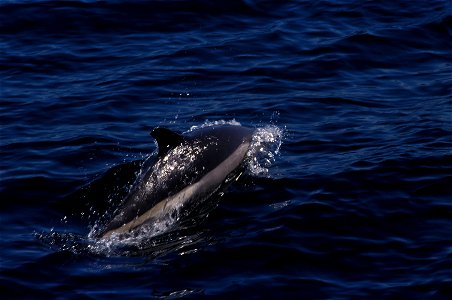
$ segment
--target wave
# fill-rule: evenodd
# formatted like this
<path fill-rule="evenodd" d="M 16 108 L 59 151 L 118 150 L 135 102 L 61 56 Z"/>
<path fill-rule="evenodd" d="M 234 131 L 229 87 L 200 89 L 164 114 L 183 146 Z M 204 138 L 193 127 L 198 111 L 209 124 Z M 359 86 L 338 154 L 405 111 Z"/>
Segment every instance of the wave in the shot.
<path fill-rule="evenodd" d="M 101 33 L 116 32 L 173 32 L 186 31 L 203 23 L 212 21 L 217 18 L 226 18 L 230 15 L 245 17 L 254 17 L 267 12 L 255 4 L 249 5 L 252 1 L 244 1 L 238 0 L 223 2 L 214 2 L 202 0 L 190 1 L 183 0 L 163 1 L 142 1 L 136 0 L 133 1 L 9 1 L 1 5 L 1 17 L 3 21 L 0 27 L 0 34 L 15 34 L 29 32 L 39 32 L 55 34 L 85 32 L 97 32 Z"/>

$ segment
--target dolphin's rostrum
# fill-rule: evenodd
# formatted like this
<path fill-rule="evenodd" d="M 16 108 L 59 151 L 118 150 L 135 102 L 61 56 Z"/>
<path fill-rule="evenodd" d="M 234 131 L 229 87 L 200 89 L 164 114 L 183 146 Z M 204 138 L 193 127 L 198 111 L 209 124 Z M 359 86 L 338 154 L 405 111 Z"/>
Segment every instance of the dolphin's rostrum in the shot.
<path fill-rule="evenodd" d="M 114 233 L 118 234 L 131 232 L 145 224 L 160 221 L 183 206 L 206 199 L 219 189 L 226 180 L 239 174 L 252 140 L 254 129 L 236 125 L 217 125 L 204 127 L 181 135 L 170 130 L 158 127 L 150 133 L 157 141 L 159 151 L 156 163 L 142 172 L 124 201 L 121 209 L 97 236 L 103 238 L 109 237 Z"/>

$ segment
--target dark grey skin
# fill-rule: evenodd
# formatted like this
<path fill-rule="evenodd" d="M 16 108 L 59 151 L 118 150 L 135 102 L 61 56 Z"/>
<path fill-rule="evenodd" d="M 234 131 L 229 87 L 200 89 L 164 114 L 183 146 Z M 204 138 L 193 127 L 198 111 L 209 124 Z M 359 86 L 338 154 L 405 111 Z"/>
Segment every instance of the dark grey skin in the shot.
<path fill-rule="evenodd" d="M 195 201 L 202 201 L 217 191 L 222 184 L 241 169 L 252 139 L 254 129 L 240 126 L 226 125 L 220 125 L 201 128 L 181 135 L 164 128 L 156 128 L 150 134 L 157 140 L 159 151 L 158 158 L 155 164 L 142 172 L 124 201 L 121 209 L 98 235 L 98 237 L 107 238 L 114 234 L 130 233 L 144 224 L 148 224 L 162 219 L 176 210 Z"/>

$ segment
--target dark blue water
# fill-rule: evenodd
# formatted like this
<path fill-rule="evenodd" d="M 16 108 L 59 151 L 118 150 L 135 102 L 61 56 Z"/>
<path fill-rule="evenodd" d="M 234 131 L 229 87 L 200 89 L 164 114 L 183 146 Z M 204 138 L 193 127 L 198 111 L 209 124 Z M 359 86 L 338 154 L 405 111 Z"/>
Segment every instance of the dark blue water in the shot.
<path fill-rule="evenodd" d="M 22 1 L 0 2 L 0 173 L 0 286 L 3 299 L 106 299 L 163 298 L 264 299 L 452 299 L 452 14 L 450 1 L 213 1 L 191 0 L 167 1 Z M 177 226 L 156 238 L 117 245 L 93 241 L 88 234 L 114 211 L 140 170 L 143 160 L 157 149 L 148 132 L 157 125 L 181 132 L 211 122 L 235 122 L 278 135 L 259 165 L 261 172 L 248 171 L 218 199 L 215 208 L 195 216 L 190 226 Z"/>

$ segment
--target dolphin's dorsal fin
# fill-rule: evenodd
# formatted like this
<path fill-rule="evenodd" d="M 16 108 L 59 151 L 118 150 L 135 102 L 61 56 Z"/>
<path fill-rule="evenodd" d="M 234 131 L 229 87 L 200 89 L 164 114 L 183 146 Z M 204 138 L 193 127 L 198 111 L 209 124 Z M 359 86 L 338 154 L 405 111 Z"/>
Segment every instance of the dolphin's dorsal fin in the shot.
<path fill-rule="evenodd" d="M 158 155 L 161 156 L 165 154 L 171 149 L 181 144 L 184 140 L 183 136 L 170 130 L 166 128 L 160 127 L 158 127 L 153 129 L 150 133 L 152 137 L 156 139 L 158 145 L 158 149 L 159 151 Z"/>

